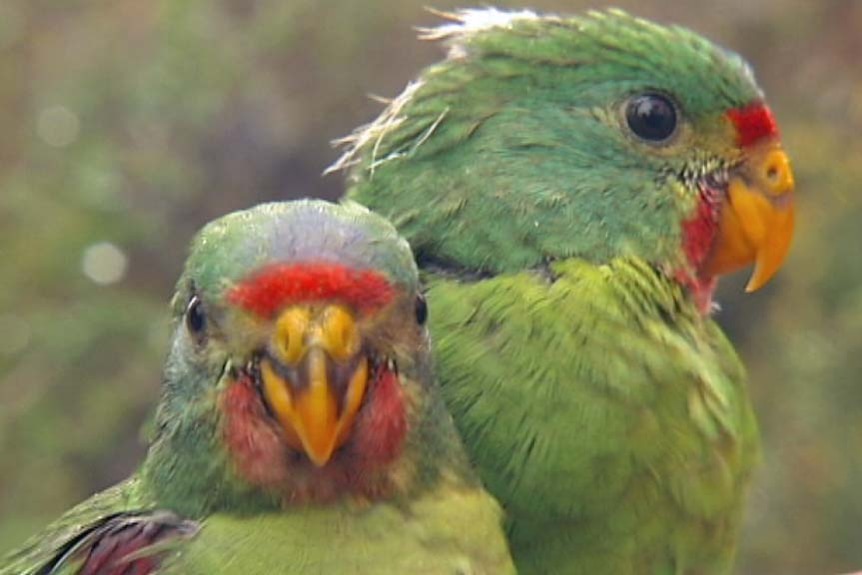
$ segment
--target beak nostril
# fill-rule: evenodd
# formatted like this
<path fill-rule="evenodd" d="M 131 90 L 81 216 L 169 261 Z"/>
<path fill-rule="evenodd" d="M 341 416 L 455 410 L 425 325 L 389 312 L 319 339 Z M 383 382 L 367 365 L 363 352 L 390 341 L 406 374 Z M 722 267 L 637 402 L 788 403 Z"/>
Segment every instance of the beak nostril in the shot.
<path fill-rule="evenodd" d="M 768 167 L 766 175 L 768 179 L 775 183 L 778 177 L 778 167 L 773 164 Z"/>
<path fill-rule="evenodd" d="M 323 328 L 326 340 L 327 352 L 335 359 L 342 361 L 351 358 L 358 352 L 361 345 L 361 339 L 356 322 L 351 312 L 339 305 L 328 307 L 325 313 Z"/>
<path fill-rule="evenodd" d="M 794 185 L 792 172 L 789 161 L 785 153 L 781 149 L 770 150 L 767 156 L 763 159 L 761 171 L 763 181 L 764 191 L 772 196 L 781 196 L 786 194 L 792 192 Z"/>
<path fill-rule="evenodd" d="M 278 320 L 276 325 L 275 346 L 281 360 L 288 364 L 293 365 L 300 361 L 305 354 L 305 335 L 309 330 L 310 316 L 307 308 L 293 308 L 284 312 Z"/>

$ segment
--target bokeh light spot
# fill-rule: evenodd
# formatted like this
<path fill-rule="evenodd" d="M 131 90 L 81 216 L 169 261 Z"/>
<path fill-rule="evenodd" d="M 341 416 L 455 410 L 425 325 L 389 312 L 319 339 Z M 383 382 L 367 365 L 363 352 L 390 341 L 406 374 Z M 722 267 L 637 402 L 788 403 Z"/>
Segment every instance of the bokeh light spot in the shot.
<path fill-rule="evenodd" d="M 115 245 L 109 242 L 99 242 L 88 247 L 83 251 L 82 264 L 82 272 L 93 282 L 102 285 L 113 284 L 123 279 L 127 271 L 128 261 L 126 254 Z"/>
<path fill-rule="evenodd" d="M 64 106 L 55 106 L 44 109 L 40 112 L 37 122 L 37 133 L 42 140 L 47 144 L 54 147 L 65 147 L 73 143 L 77 140 L 80 129 L 80 123 L 77 115 Z"/>

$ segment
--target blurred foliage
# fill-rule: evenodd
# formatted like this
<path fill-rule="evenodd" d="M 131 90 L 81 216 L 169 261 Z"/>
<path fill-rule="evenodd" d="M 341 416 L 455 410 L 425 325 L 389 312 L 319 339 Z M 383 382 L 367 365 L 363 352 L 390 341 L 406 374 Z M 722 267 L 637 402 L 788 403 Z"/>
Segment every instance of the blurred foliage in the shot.
<path fill-rule="evenodd" d="M 13 546 L 75 502 L 129 474 L 144 453 L 141 431 L 157 398 L 168 332 L 166 304 L 192 234 L 202 223 L 225 212 L 268 199 L 308 196 L 338 197 L 343 186 L 339 176 L 319 177 L 336 154 L 327 143 L 373 117 L 379 108 L 365 94 L 395 95 L 420 67 L 440 57 L 438 46 L 416 41 L 410 26 L 435 22 L 421 2 L 328 0 L 257 1 L 5 0 L 0 4 L 0 227 L 0 499 L 0 552 Z M 740 558 L 740 573 L 830 573 L 862 568 L 862 322 L 862 194 L 858 189 L 862 174 L 862 1 L 738 0 L 727 2 L 614 1 L 617 5 L 653 19 L 683 23 L 743 54 L 752 62 L 778 116 L 798 174 L 800 225 L 792 256 L 776 281 L 754 296 L 741 295 L 742 278 L 730 278 L 719 293 L 724 310 L 718 315 L 750 367 L 753 393 L 765 437 L 765 463 L 758 475 Z M 546 0 L 530 3 L 536 9 L 572 12 L 587 8 L 587 2 Z M 449 0 L 432 3 L 440 9 L 454 7 Z"/>

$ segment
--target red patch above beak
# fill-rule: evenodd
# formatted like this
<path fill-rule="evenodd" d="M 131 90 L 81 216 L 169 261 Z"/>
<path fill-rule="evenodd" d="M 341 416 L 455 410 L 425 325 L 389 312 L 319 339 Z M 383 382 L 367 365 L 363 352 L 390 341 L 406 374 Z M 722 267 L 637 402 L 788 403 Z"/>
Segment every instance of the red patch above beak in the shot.
<path fill-rule="evenodd" d="M 230 290 L 228 299 L 232 304 L 266 318 L 270 318 L 278 311 L 288 305 L 303 302 L 339 300 L 361 313 L 374 312 L 389 304 L 395 293 L 395 289 L 383 275 L 371 270 L 357 270 L 337 264 L 319 262 L 298 264 L 274 264 L 257 271 Z"/>
<path fill-rule="evenodd" d="M 759 101 L 745 107 L 729 110 L 727 116 L 735 127 L 737 145 L 743 148 L 749 147 L 763 139 L 774 137 L 778 137 L 778 127 L 769 107 Z"/>

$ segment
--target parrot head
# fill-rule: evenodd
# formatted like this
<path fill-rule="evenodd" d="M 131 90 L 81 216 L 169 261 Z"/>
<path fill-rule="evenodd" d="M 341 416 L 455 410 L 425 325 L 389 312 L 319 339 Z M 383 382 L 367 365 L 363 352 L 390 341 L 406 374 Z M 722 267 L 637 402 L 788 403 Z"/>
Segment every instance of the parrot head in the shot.
<path fill-rule="evenodd" d="M 174 299 L 175 333 L 166 372 L 166 386 L 158 417 L 158 430 L 147 463 L 154 486 L 175 499 L 221 497 L 285 502 L 326 501 L 346 494 L 376 497 L 387 492 L 409 471 L 403 460 L 428 387 L 428 345 L 424 324 L 427 314 L 410 248 L 388 223 L 359 206 L 341 206 L 315 201 L 267 204 L 208 223 L 194 242 Z"/>
<path fill-rule="evenodd" d="M 375 121 L 344 140 L 348 149 L 332 169 L 349 168 L 353 198 L 390 218 L 409 240 L 421 263 L 488 273 L 512 272 L 573 256 L 603 263 L 617 256 L 642 257 L 687 287 L 707 309 L 718 276 L 754 264 L 747 290 L 759 289 L 776 273 L 787 255 L 794 227 L 793 175 L 774 118 L 747 64 L 739 57 L 682 28 L 661 26 L 618 11 L 593 12 L 581 17 L 540 16 L 530 12 L 471 10 L 445 15 L 452 23 L 425 31 L 426 38 L 449 42 L 448 58 L 424 71 Z"/>

